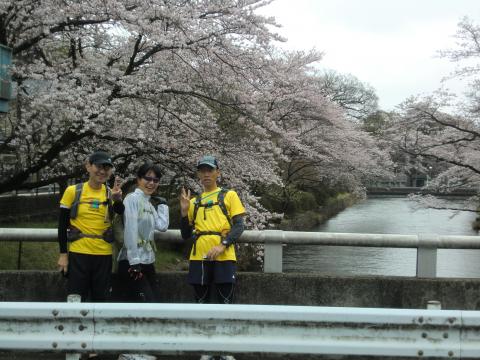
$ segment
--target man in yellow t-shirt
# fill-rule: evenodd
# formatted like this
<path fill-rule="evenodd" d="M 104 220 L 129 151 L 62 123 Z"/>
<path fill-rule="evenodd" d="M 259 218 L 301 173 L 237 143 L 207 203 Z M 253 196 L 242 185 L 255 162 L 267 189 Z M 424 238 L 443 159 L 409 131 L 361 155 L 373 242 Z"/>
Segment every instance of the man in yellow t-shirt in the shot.
<path fill-rule="evenodd" d="M 233 302 L 236 267 L 236 256 L 233 244 L 241 235 L 244 229 L 244 221 L 245 209 L 236 192 L 232 190 L 225 190 L 218 187 L 217 182 L 220 172 L 217 160 L 212 156 L 204 156 L 197 162 L 197 173 L 204 190 L 199 196 L 191 198 L 190 191 L 183 189 L 180 196 L 181 222 L 180 226 L 183 239 L 193 238 L 193 243 L 190 258 L 188 281 L 194 288 L 197 302 L 204 303 L 209 302 L 211 285 L 215 283 L 217 292 L 217 302 L 222 303 L 229 303 Z"/>
<path fill-rule="evenodd" d="M 86 164 L 86 169 L 89 175 L 89 180 L 82 184 L 69 186 L 65 191 L 60 202 L 60 211 L 58 233 L 60 252 L 58 263 L 59 269 L 68 279 L 68 294 L 80 294 L 83 302 L 90 298 L 94 302 L 100 302 L 108 299 L 111 285 L 112 253 L 112 246 L 105 234 L 106 230 L 111 227 L 109 212 L 109 206 L 117 213 L 123 214 L 124 208 L 122 201 L 122 194 L 118 180 L 112 190 L 107 190 L 106 182 L 112 175 L 113 165 L 110 155 L 103 151 L 98 151 L 90 155 Z M 78 190 L 80 194 L 79 200 L 75 202 Z M 70 240 L 70 245 L 67 252 L 67 244 Z"/>

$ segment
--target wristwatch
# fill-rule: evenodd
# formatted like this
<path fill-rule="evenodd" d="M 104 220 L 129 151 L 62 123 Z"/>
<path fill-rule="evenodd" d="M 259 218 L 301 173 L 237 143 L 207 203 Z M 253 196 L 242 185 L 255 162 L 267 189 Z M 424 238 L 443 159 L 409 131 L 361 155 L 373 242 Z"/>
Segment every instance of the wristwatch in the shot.
<path fill-rule="evenodd" d="M 225 246 L 226 247 L 230 246 L 229 245 L 229 244 L 226 239 L 222 239 L 221 244 Z"/>

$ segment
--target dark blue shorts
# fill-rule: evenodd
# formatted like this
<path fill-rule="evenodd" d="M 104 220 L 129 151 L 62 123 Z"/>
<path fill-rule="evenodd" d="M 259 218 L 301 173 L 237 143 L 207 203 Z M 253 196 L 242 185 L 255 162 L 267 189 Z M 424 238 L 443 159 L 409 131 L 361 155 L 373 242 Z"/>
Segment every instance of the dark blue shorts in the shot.
<path fill-rule="evenodd" d="M 236 273 L 236 261 L 205 261 L 191 260 L 189 264 L 188 283 L 191 284 L 198 284 L 202 285 L 214 283 L 218 284 L 223 283 L 235 283 Z"/>

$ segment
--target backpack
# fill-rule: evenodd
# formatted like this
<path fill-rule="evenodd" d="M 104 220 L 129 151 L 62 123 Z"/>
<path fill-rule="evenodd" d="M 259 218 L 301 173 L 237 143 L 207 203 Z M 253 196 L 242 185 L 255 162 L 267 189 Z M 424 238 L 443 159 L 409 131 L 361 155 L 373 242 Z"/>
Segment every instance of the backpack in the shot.
<path fill-rule="evenodd" d="M 196 240 L 203 235 L 217 235 L 223 238 L 224 234 L 220 232 L 212 231 L 205 231 L 201 232 L 195 230 L 195 222 L 199 208 L 203 207 L 207 208 L 218 205 L 226 218 L 231 227 L 232 226 L 232 222 L 224 201 L 226 193 L 230 190 L 228 189 L 221 188 L 218 194 L 216 202 L 208 202 L 204 204 L 201 203 L 201 196 L 195 196 L 193 215 L 192 220 L 192 225 L 194 230 L 192 235 L 193 247 L 193 255 L 197 254 L 196 253 Z M 204 217 L 207 215 L 204 211 Z"/>
<path fill-rule="evenodd" d="M 80 203 L 82 203 L 80 200 L 83 188 L 84 183 L 77 183 L 75 186 L 75 194 L 74 201 L 70 209 L 70 219 L 74 219 L 76 218 L 78 214 L 78 210 Z M 107 199 L 103 204 L 108 206 L 108 210 L 109 216 L 113 213 L 113 207 L 111 199 L 111 192 L 110 188 L 106 185 L 105 184 L 106 190 L 106 197 Z"/>
<path fill-rule="evenodd" d="M 84 183 L 77 183 L 75 186 L 75 195 L 74 200 L 70 209 L 70 219 L 74 219 L 78 216 L 78 212 L 79 206 L 82 202 L 80 201 Z M 68 241 L 72 242 L 79 239 L 84 237 L 91 238 L 98 238 L 101 236 L 94 234 L 84 234 L 78 229 L 70 225 L 67 231 L 67 237 Z M 111 199 L 111 191 L 109 187 L 105 184 L 106 190 L 106 201 L 98 204 L 107 205 L 107 216 L 109 217 L 111 224 L 114 217 L 113 205 Z M 114 243 L 114 236 L 112 226 L 111 226 L 105 230 L 101 237 L 104 240 L 109 243 Z"/>
<path fill-rule="evenodd" d="M 117 248 L 120 249 L 123 247 L 124 241 L 124 224 L 123 215 L 115 213 L 114 212 L 111 222 L 111 226 L 113 234 L 114 243 Z"/>
<path fill-rule="evenodd" d="M 216 202 L 208 202 L 204 204 L 201 203 L 201 198 L 200 196 L 196 196 L 195 198 L 193 215 L 192 220 L 194 229 L 195 227 L 195 222 L 199 207 L 211 207 L 217 205 L 219 206 L 222 212 L 231 226 L 232 224 L 231 219 L 225 204 L 224 200 L 226 193 L 230 190 L 228 189 L 221 188 L 218 194 Z"/>

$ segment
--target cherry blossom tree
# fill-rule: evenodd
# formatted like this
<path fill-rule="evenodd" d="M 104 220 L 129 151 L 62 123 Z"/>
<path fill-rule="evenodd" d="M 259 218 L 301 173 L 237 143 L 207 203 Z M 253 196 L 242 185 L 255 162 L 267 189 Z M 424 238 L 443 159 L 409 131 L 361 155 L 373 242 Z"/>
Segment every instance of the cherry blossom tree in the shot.
<path fill-rule="evenodd" d="M 377 147 L 373 138 L 365 132 L 360 130 L 359 124 L 352 122 L 348 112 L 342 105 L 329 99 L 319 88 L 323 82 L 316 76 L 307 75 L 302 77 L 296 76 L 296 80 L 290 80 L 290 82 L 301 81 L 297 87 L 302 89 L 301 96 L 295 96 L 283 101 L 282 116 L 284 129 L 300 140 L 299 146 L 293 146 L 289 143 L 282 147 L 282 155 L 285 160 L 280 163 L 282 186 L 283 207 L 288 208 L 291 199 L 300 191 L 318 193 L 320 189 L 327 189 L 333 193 L 340 191 L 353 192 L 364 196 L 364 184 L 373 178 L 380 176 L 388 176 L 388 169 L 391 165 L 388 154 Z"/>
<path fill-rule="evenodd" d="M 0 193 L 21 188 L 31 188 L 79 177 L 83 173 L 82 164 L 88 154 L 98 148 L 108 149 L 114 156 L 117 172 L 125 176 L 129 175 L 140 161 L 150 158 L 164 167 L 166 181 L 195 187 L 195 161 L 201 154 L 210 153 L 219 157 L 224 182 L 240 191 L 246 203 L 252 222 L 259 226 L 268 220 L 269 212 L 264 212 L 255 195 L 249 191 L 253 182 L 282 184 L 282 173 L 279 165 L 290 158 L 297 157 L 315 162 L 323 169 L 319 176 L 360 180 L 351 170 L 367 174 L 378 170 L 378 155 L 369 138 L 353 125 L 345 122 L 345 112 L 333 101 L 319 91 L 318 80 L 312 76 L 311 65 L 322 58 L 316 51 L 284 53 L 273 46 L 273 41 L 283 40 L 270 30 L 276 26 L 274 19 L 258 15 L 256 10 L 270 2 L 259 0 L 206 0 L 202 1 L 158 0 L 100 0 L 84 1 L 62 0 L 8 0 L 0 3 L 0 43 L 13 49 L 14 61 L 11 72 L 16 89 L 14 109 L 6 118 L 5 141 L 0 144 L 0 152 L 15 155 L 15 164 L 0 164 Z"/>
<path fill-rule="evenodd" d="M 394 118 L 394 124 L 390 130 L 391 139 L 395 139 L 396 144 L 410 159 L 414 159 L 419 170 L 427 174 L 433 170 L 437 176 L 429 182 L 429 186 L 443 192 L 447 192 L 459 188 L 471 188 L 478 189 L 480 184 L 480 124 L 479 120 L 480 110 L 480 69 L 479 65 L 480 49 L 478 42 L 480 35 L 480 27 L 465 17 L 459 24 L 456 36 L 457 42 L 457 48 L 439 52 L 441 55 L 458 64 L 457 70 L 449 77 L 459 77 L 468 80 L 468 86 L 464 98 L 444 90 L 438 91 L 428 96 L 410 98 L 401 105 Z M 424 204 L 439 208 L 440 204 L 434 202 L 430 197 L 422 200 Z M 470 205 L 473 211 L 476 207 L 479 199 L 474 198 Z"/>
<path fill-rule="evenodd" d="M 374 113 L 378 110 L 378 97 L 371 86 L 362 82 L 354 76 L 350 74 L 341 74 L 332 70 L 328 70 L 316 75 L 318 79 L 318 84 L 320 93 L 330 100 L 334 102 L 344 109 L 346 114 L 349 119 L 362 121 Z"/>
<path fill-rule="evenodd" d="M 221 132 L 215 117 L 215 107 L 226 108 L 239 113 L 244 112 L 254 135 L 256 125 L 248 112 L 252 97 L 245 98 L 258 65 L 255 59 L 273 36 L 264 28 L 268 21 L 254 15 L 253 11 L 262 1 L 168 2 L 127 1 L 70 2 L 52 0 L 35 7 L 36 1 L 14 1 L 2 4 L 3 43 L 12 48 L 16 60 L 12 76 L 18 84 L 17 112 L 4 146 L 15 150 L 18 162 L 17 171 L 0 185 L 2 191 L 13 189 L 26 181 L 30 175 L 42 170 L 43 182 L 50 182 L 53 176 L 68 176 L 71 164 L 80 163 L 93 148 L 100 146 L 114 150 L 120 164 L 148 154 L 157 159 L 167 168 L 185 167 L 187 157 L 196 158 L 201 150 L 220 151 L 216 140 Z"/>
<path fill-rule="evenodd" d="M 412 98 L 405 102 L 396 115 L 395 122 L 390 130 L 392 137 L 396 139 L 396 145 L 412 159 L 416 159 L 417 169 L 426 173 L 433 167 L 443 170 L 430 185 L 447 192 L 458 187 L 477 187 L 479 179 L 478 152 L 480 129 L 474 113 L 465 112 L 465 108 L 457 108 L 452 112 L 453 107 L 452 96 L 448 94 L 436 94 L 422 99 Z"/>

